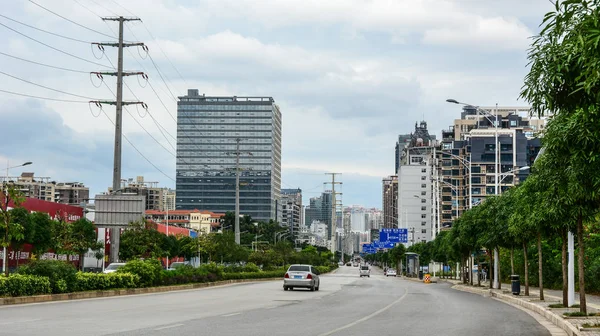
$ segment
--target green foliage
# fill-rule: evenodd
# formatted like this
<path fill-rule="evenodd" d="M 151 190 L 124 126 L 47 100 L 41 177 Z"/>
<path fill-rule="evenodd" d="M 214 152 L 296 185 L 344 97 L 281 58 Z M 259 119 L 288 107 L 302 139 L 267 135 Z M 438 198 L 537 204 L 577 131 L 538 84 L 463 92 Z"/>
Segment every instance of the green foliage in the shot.
<path fill-rule="evenodd" d="M 120 259 L 128 261 L 140 258 L 155 258 L 166 257 L 168 254 L 168 250 L 165 246 L 166 240 L 166 236 L 158 232 L 155 225 L 145 221 L 131 222 L 129 226 L 122 234 L 121 237 L 119 255 Z"/>
<path fill-rule="evenodd" d="M 283 278 L 287 270 L 279 269 L 281 270 L 276 270 L 264 272 L 265 271 L 257 272 L 251 272 L 229 273 L 225 273 L 222 280 L 245 279 L 251 279 L 274 278 Z"/>
<path fill-rule="evenodd" d="M 141 287 L 147 287 L 155 285 L 160 284 L 162 275 L 163 269 L 159 261 L 154 259 L 147 260 L 132 260 L 126 263 L 126 265 L 118 269 L 116 273 L 128 273 L 137 275 L 140 279 L 139 283 Z"/>
<path fill-rule="evenodd" d="M 49 278 L 52 293 L 63 293 L 75 290 L 77 278 L 76 277 L 77 271 L 74 266 L 64 261 L 52 260 L 34 260 L 18 269 L 18 274 L 42 276 Z"/>
<path fill-rule="evenodd" d="M 51 285 L 48 277 L 32 275 L 13 274 L 7 277 L 5 276 L 0 276 L 0 297 L 5 296 L 25 296 L 47 294 L 51 293 Z"/>
<path fill-rule="evenodd" d="M 117 273 L 117 272 L 105 274 L 99 273 L 90 273 L 78 272 L 76 276 L 77 282 L 76 290 L 79 291 L 107 290 L 111 289 L 134 288 L 138 287 L 140 283 L 140 275 L 129 273 Z"/>

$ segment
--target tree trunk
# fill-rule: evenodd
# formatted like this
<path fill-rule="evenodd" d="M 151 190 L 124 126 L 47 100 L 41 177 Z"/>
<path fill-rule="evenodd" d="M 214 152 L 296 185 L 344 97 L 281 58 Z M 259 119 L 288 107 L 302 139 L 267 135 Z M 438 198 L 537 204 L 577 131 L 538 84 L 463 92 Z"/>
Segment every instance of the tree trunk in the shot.
<path fill-rule="evenodd" d="M 84 261 L 85 255 L 84 253 L 80 253 L 79 256 L 79 263 L 80 269 L 83 273 L 84 267 Z"/>
<path fill-rule="evenodd" d="M 544 297 L 543 276 L 543 266 L 542 245 L 542 241 L 541 232 L 538 232 L 538 243 L 537 241 L 538 249 L 538 262 L 539 282 L 540 300 L 544 301 Z"/>
<path fill-rule="evenodd" d="M 579 247 L 578 256 L 578 269 L 580 300 L 580 312 L 587 314 L 587 310 L 585 292 L 584 255 L 585 255 L 584 244 L 584 236 L 583 220 L 581 212 L 578 217 L 577 224 L 577 229 L 578 249 Z"/>
<path fill-rule="evenodd" d="M 513 275 L 515 274 L 514 267 L 514 249 L 515 248 L 511 247 L 510 254 L 511 271 L 511 275 Z"/>
<path fill-rule="evenodd" d="M 473 263 L 474 261 L 472 256 L 470 254 L 468 259 L 469 261 L 469 268 L 468 272 L 470 281 L 469 281 L 471 286 L 473 286 L 474 285 L 473 272 L 472 273 L 473 267 Z"/>
<path fill-rule="evenodd" d="M 478 287 L 481 287 L 481 273 L 482 267 L 481 269 L 481 264 L 482 263 L 478 262 L 478 271 L 477 275 L 478 279 L 477 278 Z"/>
<path fill-rule="evenodd" d="M 493 280 L 492 282 L 493 276 L 493 270 L 494 256 L 492 251 L 490 254 L 489 252 L 489 265 L 488 270 L 489 268 L 488 274 L 489 284 L 489 288 L 492 289 L 493 287 Z"/>
<path fill-rule="evenodd" d="M 562 267 L 563 287 L 562 291 L 563 297 L 563 306 L 568 308 L 568 276 L 567 245 L 567 236 L 569 230 L 565 229 L 562 234 Z"/>
<path fill-rule="evenodd" d="M 497 259 L 498 266 L 498 289 L 502 289 L 501 271 L 500 262 L 500 252 L 498 247 L 498 261 Z"/>
<path fill-rule="evenodd" d="M 527 244 L 525 243 L 523 243 L 524 259 L 524 270 L 525 290 L 525 296 L 529 296 L 529 288 L 528 269 L 528 263 Z"/>

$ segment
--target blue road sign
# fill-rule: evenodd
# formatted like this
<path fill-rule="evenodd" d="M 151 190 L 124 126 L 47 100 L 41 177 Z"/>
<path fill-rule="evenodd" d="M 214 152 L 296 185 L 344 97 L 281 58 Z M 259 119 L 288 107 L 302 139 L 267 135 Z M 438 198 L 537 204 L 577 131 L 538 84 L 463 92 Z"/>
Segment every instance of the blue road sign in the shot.
<path fill-rule="evenodd" d="M 380 230 L 380 241 L 387 241 L 397 243 L 407 243 L 408 241 L 408 229 L 394 228 L 384 228 Z"/>
<path fill-rule="evenodd" d="M 375 248 L 383 249 L 386 248 L 392 248 L 396 245 L 395 244 L 394 242 L 386 241 L 373 241 L 372 244 Z"/>

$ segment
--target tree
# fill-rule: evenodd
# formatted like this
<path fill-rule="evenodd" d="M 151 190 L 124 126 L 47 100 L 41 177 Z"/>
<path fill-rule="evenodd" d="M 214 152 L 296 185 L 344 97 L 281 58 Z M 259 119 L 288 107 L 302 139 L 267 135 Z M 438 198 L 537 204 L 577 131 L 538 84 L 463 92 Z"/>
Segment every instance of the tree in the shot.
<path fill-rule="evenodd" d="M 572 0 L 562 1 L 556 0 L 554 11 L 546 14 L 540 34 L 534 38 L 528 57 L 532 66 L 527 76 L 520 96 L 531 104 L 533 112 L 539 115 L 554 113 L 553 119 L 548 125 L 544 138 L 545 154 L 552 158 L 555 169 L 565 170 L 566 179 L 552 182 L 566 197 L 567 203 L 572 213 L 576 212 L 576 223 L 579 254 L 578 259 L 580 300 L 581 312 L 587 313 L 585 293 L 585 272 L 584 222 L 593 218 L 600 198 L 598 187 L 600 182 L 600 149 L 597 144 L 600 128 L 597 121 L 600 117 L 600 107 L 598 101 L 600 94 L 600 80 L 598 44 L 600 40 L 600 0 Z"/>
<path fill-rule="evenodd" d="M 167 252 L 164 249 L 164 235 L 157 230 L 156 226 L 146 221 L 137 221 L 129 224 L 128 228 L 122 233 L 121 237 L 119 253 L 119 259 L 127 261 L 139 258 L 159 258 L 165 256 Z"/>
<path fill-rule="evenodd" d="M 78 254 L 79 256 L 80 269 L 83 270 L 85 253 L 89 250 L 96 250 L 102 247 L 104 245 L 98 243 L 95 226 L 92 221 L 91 221 L 86 218 L 81 218 L 68 224 L 69 231 L 70 247 L 73 252 Z"/>
<path fill-rule="evenodd" d="M 23 239 L 17 241 L 13 241 L 11 244 L 13 249 L 16 253 L 17 263 L 17 268 L 19 265 L 19 261 L 20 257 L 18 251 L 20 251 L 24 245 L 26 243 L 30 242 L 31 238 L 34 234 L 34 228 L 31 223 L 29 211 L 24 208 L 16 208 L 9 211 L 13 222 L 18 224 L 22 226 L 23 230 Z"/>
<path fill-rule="evenodd" d="M 29 215 L 30 223 L 33 227 L 33 235 L 28 238 L 31 240 L 27 241 L 32 244 L 34 254 L 40 255 L 46 252 L 53 247 L 53 233 L 55 229 L 56 221 L 52 220 L 47 213 L 39 212 L 34 212 Z"/>
<path fill-rule="evenodd" d="M 11 184 L 7 184 L 0 195 L 0 220 L 2 223 L 2 227 L 0 227 L 0 232 L 2 235 L 1 246 L 7 249 L 10 247 L 11 243 L 20 241 L 24 239 L 24 229 L 22 225 L 13 221 L 9 208 L 9 204 L 12 202 L 15 208 L 20 206 L 24 200 L 24 199 L 20 192 Z M 9 272 L 9 268 L 5 267 L 5 272 L 7 276 Z"/>

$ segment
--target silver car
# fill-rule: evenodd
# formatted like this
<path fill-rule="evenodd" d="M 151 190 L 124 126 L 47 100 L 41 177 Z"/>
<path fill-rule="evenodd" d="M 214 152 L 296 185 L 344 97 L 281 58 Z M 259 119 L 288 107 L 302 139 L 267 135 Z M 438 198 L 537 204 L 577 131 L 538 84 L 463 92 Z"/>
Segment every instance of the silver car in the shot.
<path fill-rule="evenodd" d="M 318 291 L 320 285 L 319 272 L 314 266 L 308 265 L 291 265 L 285 274 L 283 288 L 287 291 L 288 289 L 292 290 L 295 288 L 307 288 L 313 291 Z"/>

